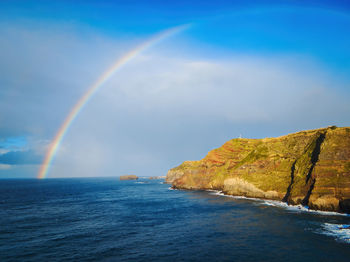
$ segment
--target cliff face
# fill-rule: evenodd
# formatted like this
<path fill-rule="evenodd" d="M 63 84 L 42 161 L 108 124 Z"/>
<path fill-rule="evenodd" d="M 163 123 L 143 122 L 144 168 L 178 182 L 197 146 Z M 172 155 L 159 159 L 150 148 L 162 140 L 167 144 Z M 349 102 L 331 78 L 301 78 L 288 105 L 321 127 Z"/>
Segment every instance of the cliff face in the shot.
<path fill-rule="evenodd" d="M 206 157 L 199 161 L 186 161 L 179 166 L 169 170 L 165 182 L 172 183 L 174 188 L 187 189 L 209 189 L 222 190 L 225 194 L 271 199 L 284 201 L 290 204 L 297 204 L 308 205 L 311 209 L 345 212 L 350 213 L 350 128 L 329 127 L 315 130 L 304 131 L 276 138 L 254 139 L 232 139 L 219 148 L 210 151 Z"/>

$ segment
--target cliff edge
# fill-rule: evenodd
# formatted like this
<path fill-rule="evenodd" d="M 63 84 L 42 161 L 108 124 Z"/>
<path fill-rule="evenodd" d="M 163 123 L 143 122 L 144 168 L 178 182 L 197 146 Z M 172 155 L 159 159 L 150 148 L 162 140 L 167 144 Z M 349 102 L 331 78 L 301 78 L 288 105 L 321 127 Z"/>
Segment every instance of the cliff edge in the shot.
<path fill-rule="evenodd" d="M 300 204 L 307 206 L 312 209 L 350 213 L 350 127 L 339 128 L 332 125 L 332 127 L 303 131 L 275 138 L 253 139 L 239 138 L 230 140 L 220 147 L 209 152 L 204 159 L 197 161 L 186 161 L 179 166 L 169 170 L 166 177 L 166 182 L 171 183 L 174 188 L 200 190 L 205 189 L 220 190 L 227 194 L 241 196 L 279 200 L 293 205 Z"/>

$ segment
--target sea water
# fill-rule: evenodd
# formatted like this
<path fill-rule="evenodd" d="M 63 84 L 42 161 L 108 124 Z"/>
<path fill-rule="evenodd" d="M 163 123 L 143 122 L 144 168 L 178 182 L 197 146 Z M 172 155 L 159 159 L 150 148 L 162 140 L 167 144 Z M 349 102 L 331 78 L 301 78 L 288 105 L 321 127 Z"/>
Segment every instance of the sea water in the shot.
<path fill-rule="evenodd" d="M 0 180 L 0 261 L 350 261 L 350 229 L 346 229 L 350 223 L 350 217 L 335 213 L 311 212 L 300 207 L 289 207 L 279 202 L 230 197 L 224 196 L 218 192 L 170 190 L 168 185 L 159 180 L 120 181 L 116 178 L 83 178 L 85 179 Z"/>

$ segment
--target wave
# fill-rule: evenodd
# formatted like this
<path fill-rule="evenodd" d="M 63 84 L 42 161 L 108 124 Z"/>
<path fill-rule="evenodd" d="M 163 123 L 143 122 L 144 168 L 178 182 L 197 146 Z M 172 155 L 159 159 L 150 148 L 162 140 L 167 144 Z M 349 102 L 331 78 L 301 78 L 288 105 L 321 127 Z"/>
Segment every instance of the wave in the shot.
<path fill-rule="evenodd" d="M 237 196 L 227 195 L 222 192 L 223 191 L 213 190 L 206 190 L 210 192 L 209 194 L 214 195 L 218 195 L 232 198 L 236 199 L 240 199 L 251 200 L 257 202 L 258 205 L 272 206 L 286 209 L 293 212 L 304 212 L 321 215 L 336 216 L 350 216 L 350 214 L 338 213 L 340 212 L 326 211 L 315 210 L 309 209 L 309 207 L 308 206 L 296 205 L 288 205 L 287 203 L 275 200 L 269 200 L 256 198 L 241 196 Z"/>
<path fill-rule="evenodd" d="M 346 224 L 339 224 L 323 223 L 322 226 L 323 230 L 319 233 L 326 235 L 334 237 L 337 241 L 344 242 L 350 244 L 350 225 Z"/>

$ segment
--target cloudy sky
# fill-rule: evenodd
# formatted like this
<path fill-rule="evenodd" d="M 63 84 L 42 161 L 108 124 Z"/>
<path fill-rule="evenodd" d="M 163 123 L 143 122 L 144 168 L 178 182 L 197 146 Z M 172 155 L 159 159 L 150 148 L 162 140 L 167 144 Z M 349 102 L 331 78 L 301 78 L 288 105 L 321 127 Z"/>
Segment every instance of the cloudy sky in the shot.
<path fill-rule="evenodd" d="M 110 78 L 89 101 L 70 126 L 53 159 L 48 177 L 116 176 L 132 173 L 140 176 L 165 175 L 167 170 L 187 160 L 202 159 L 208 151 L 235 137 L 260 138 L 277 136 L 302 130 L 324 127 L 329 125 L 350 126 L 350 7 L 343 1 L 302 1 L 266 1 L 225 1 L 154 1 L 13 1 L 2 0 L 0 7 L 0 178 L 37 177 L 40 166 L 52 140 L 65 119 L 78 100 L 99 77 L 126 53 L 164 30 L 186 24 L 188 28 L 157 43 L 136 56 Z"/>

